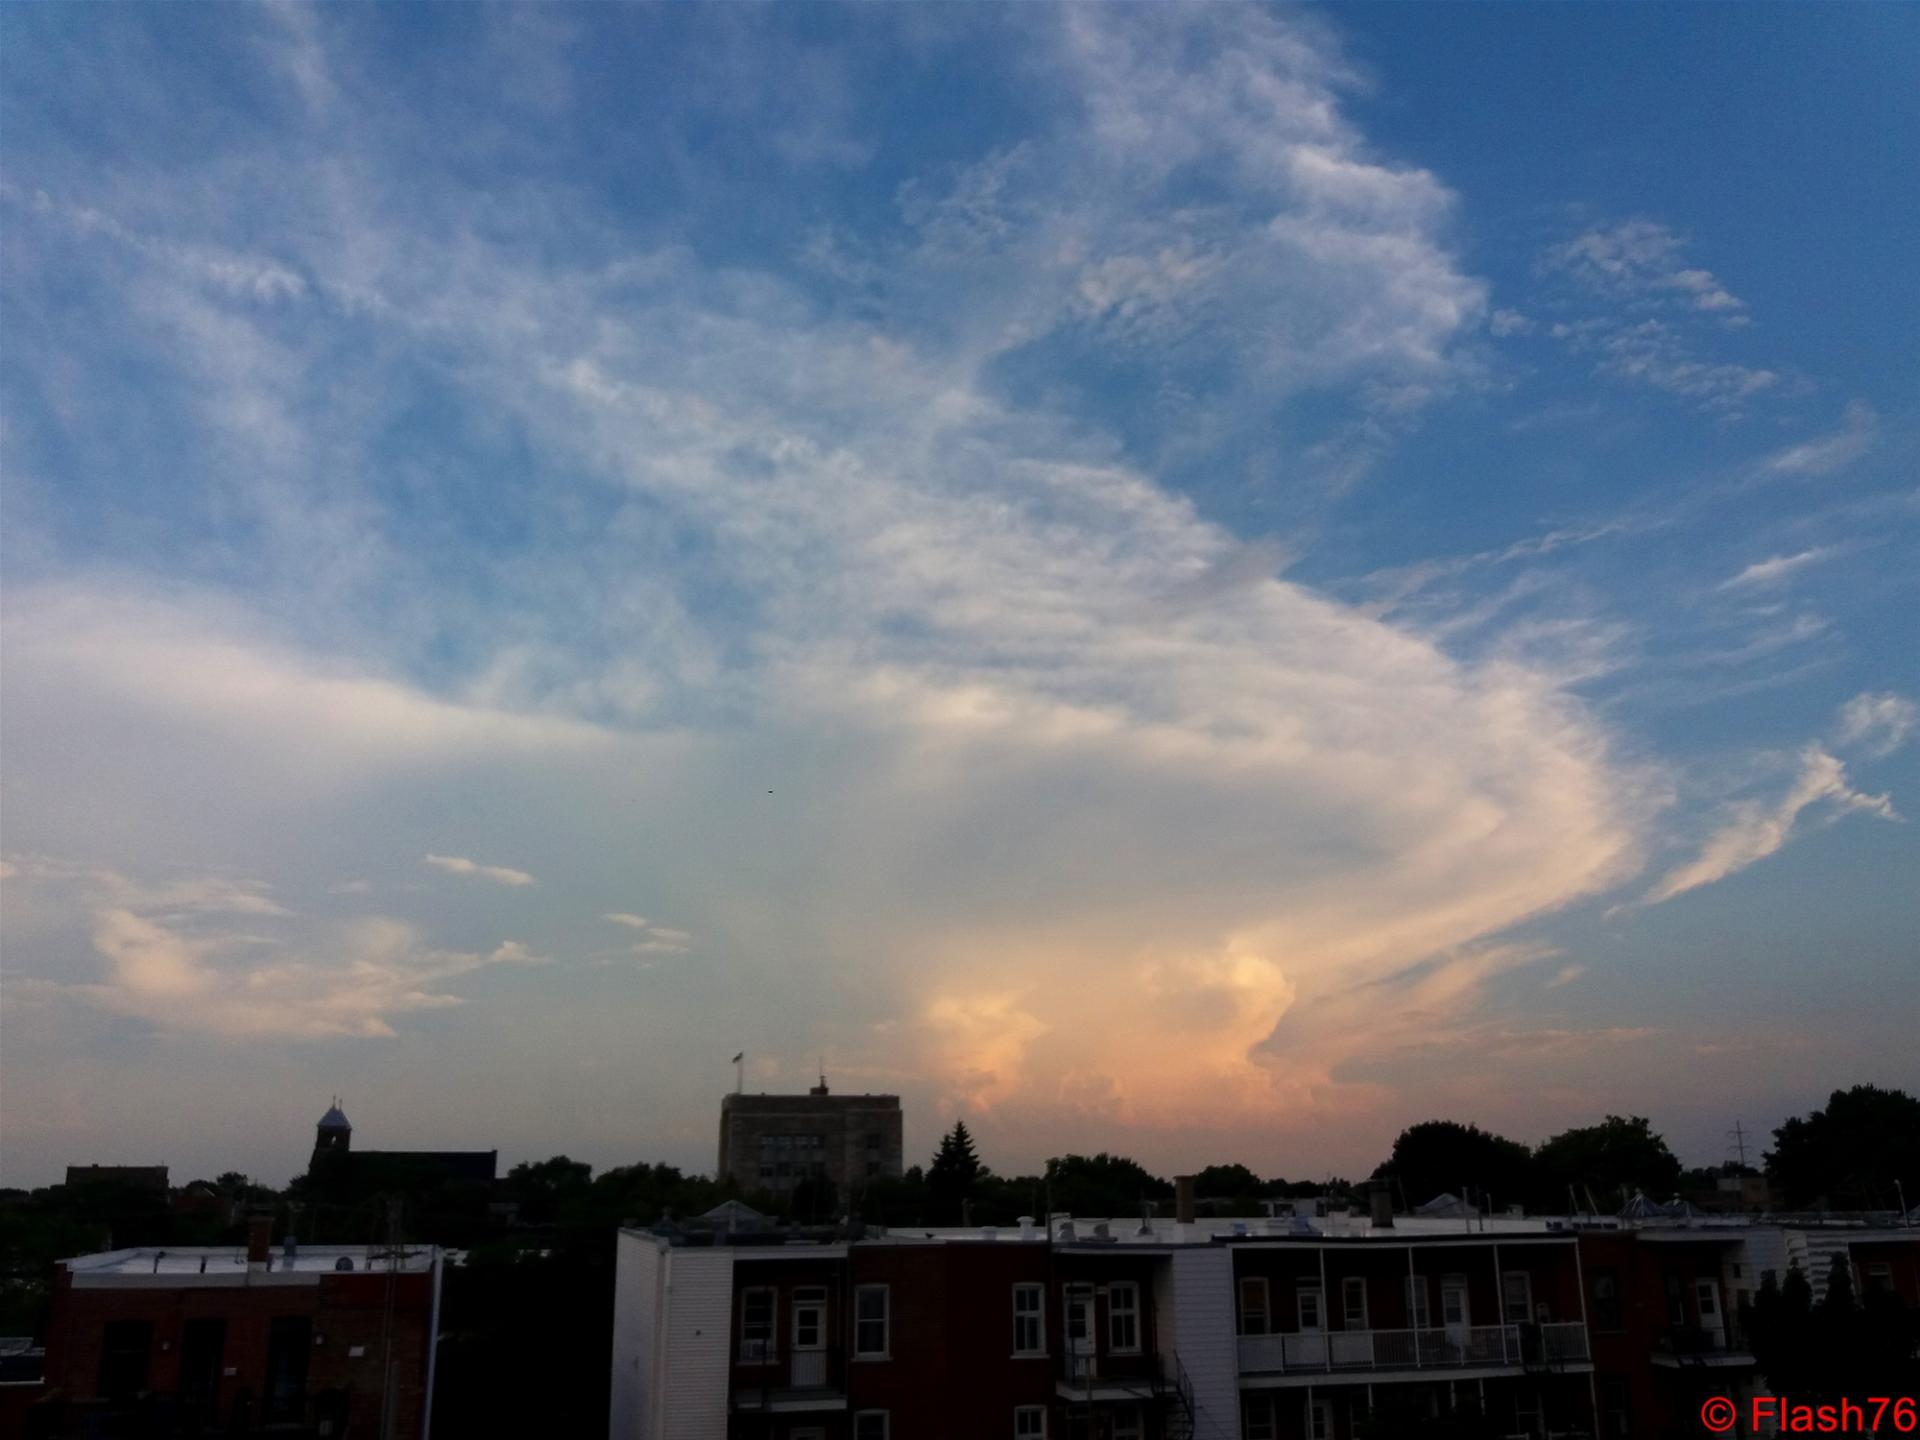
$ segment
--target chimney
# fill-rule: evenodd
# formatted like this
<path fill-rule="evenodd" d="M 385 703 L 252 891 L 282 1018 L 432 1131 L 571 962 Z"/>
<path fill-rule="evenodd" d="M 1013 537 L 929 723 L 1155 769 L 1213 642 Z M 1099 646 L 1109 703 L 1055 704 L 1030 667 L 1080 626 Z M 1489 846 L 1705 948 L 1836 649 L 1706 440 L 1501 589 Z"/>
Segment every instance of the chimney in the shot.
<path fill-rule="evenodd" d="M 1191 1175 L 1174 1177 L 1175 1188 L 1176 1218 L 1177 1222 L 1184 1225 L 1194 1224 L 1196 1217 L 1195 1194 L 1195 1177 Z"/>
<path fill-rule="evenodd" d="M 1372 1189 L 1369 1194 L 1371 1223 L 1374 1229 L 1394 1228 L 1394 1223 L 1391 1192 L 1384 1186 L 1379 1186 Z"/>
<path fill-rule="evenodd" d="M 269 1267 L 272 1235 L 274 1224 L 272 1216 L 257 1216 L 250 1219 L 248 1229 L 247 1261 L 249 1270 L 263 1270 Z"/>
<path fill-rule="evenodd" d="M 1023 1242 L 1030 1242 L 1035 1238 L 1036 1230 L 1036 1222 L 1035 1217 L 1028 1215 L 1023 1215 L 1017 1218 L 1020 1229 L 1020 1237 Z"/>

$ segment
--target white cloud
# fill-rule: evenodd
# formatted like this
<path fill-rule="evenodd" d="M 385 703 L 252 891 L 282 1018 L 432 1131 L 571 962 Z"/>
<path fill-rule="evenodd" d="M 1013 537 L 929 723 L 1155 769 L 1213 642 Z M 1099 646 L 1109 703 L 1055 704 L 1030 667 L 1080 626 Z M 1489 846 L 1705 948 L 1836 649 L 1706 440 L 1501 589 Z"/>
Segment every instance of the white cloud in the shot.
<path fill-rule="evenodd" d="M 1920 708 L 1912 700 L 1891 692 L 1875 693 L 1864 692 L 1850 699 L 1840 710 L 1836 732 L 1836 744 L 1846 747 L 1859 747 L 1873 758 L 1882 758 L 1900 748 L 1920 727 Z"/>
<path fill-rule="evenodd" d="M 427 854 L 423 863 L 449 874 L 482 878 L 509 887 L 523 887 L 537 884 L 535 878 L 527 872 L 502 866 L 481 864 L 464 857 Z"/>
<path fill-rule="evenodd" d="M 1536 327 L 1534 321 L 1521 312 L 1510 309 L 1496 309 L 1489 318 L 1489 330 L 1494 336 L 1502 338 L 1531 333 Z"/>
<path fill-rule="evenodd" d="M 1767 458 L 1760 466 L 1761 475 L 1795 477 L 1828 475 L 1846 467 L 1866 453 L 1876 441 L 1878 420 L 1874 409 L 1863 401 L 1854 400 L 1847 405 L 1839 428 L 1834 432 L 1784 449 Z"/>
<path fill-rule="evenodd" d="M 1775 803 L 1750 802 L 1737 808 L 1731 819 L 1708 839 L 1697 858 L 1667 873 L 1644 897 L 1645 904 L 1656 904 L 1720 880 L 1774 854 L 1786 844 L 1804 810 L 1825 803 L 1839 813 L 1862 811 L 1890 821 L 1899 818 L 1888 795 L 1866 795 L 1850 787 L 1843 762 L 1815 745 L 1801 751 L 1799 773 L 1785 795 Z"/>
<path fill-rule="evenodd" d="M 1722 583 L 1718 588 L 1726 590 L 1771 587 L 1780 584 L 1802 570 L 1832 557 L 1837 551 L 1836 547 L 1825 546 L 1812 548 L 1790 555 L 1779 555 L 1749 564 L 1737 574 Z"/>
<path fill-rule="evenodd" d="M 608 921 L 616 924 L 635 929 L 645 929 L 649 927 L 650 922 L 643 916 L 629 912 L 609 912 L 603 917 Z"/>
<path fill-rule="evenodd" d="M 1687 242 L 1661 223 L 1644 219 L 1636 219 L 1593 228 L 1547 251 L 1542 260 L 1545 269 L 1567 273 L 1594 290 L 1628 296 L 1659 296 L 1671 292 L 1688 308 L 1721 314 L 1743 310 L 1746 305 L 1706 269 L 1685 265 L 1682 259 Z"/>

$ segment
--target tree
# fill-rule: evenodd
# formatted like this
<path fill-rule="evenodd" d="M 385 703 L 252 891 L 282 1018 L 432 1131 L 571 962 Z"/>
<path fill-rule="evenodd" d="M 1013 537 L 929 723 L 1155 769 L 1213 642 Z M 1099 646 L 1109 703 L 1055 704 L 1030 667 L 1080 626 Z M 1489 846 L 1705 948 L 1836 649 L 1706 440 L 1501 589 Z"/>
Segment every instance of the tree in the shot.
<path fill-rule="evenodd" d="M 1125 1216 L 1137 1214 L 1141 1203 L 1169 1198 L 1173 1195 L 1172 1183 L 1153 1175 L 1132 1159 L 1102 1152 L 1090 1157 L 1073 1154 L 1051 1158 L 1047 1163 L 1045 1178 L 1054 1210 L 1085 1216 Z"/>
<path fill-rule="evenodd" d="M 1245 1166 L 1238 1164 L 1209 1165 L 1194 1175 L 1196 1198 L 1210 1199 L 1243 1200 L 1260 1196 L 1264 1188 L 1259 1178 Z"/>
<path fill-rule="evenodd" d="M 1920 1204 L 1920 1101 L 1900 1090 L 1861 1085 L 1831 1093 L 1826 1107 L 1801 1118 L 1790 1118 L 1774 1132 L 1774 1146 L 1765 1157 L 1766 1170 L 1784 1205 L 1795 1208 L 1810 1207 L 1824 1200 L 1839 1207 L 1893 1208 L 1904 1185 L 1908 1206 Z"/>
<path fill-rule="evenodd" d="M 1445 1192 L 1458 1193 L 1465 1187 L 1500 1204 L 1527 1201 L 1534 1187 L 1529 1147 L 1469 1124 L 1434 1119 L 1408 1128 L 1396 1139 L 1390 1158 L 1375 1170 L 1373 1179 L 1397 1181 L 1406 1205 L 1414 1208 Z"/>
<path fill-rule="evenodd" d="M 1637 1190 L 1656 1200 L 1671 1199 L 1676 1192 L 1682 1171 L 1681 1163 L 1645 1117 L 1608 1115 L 1601 1124 L 1571 1129 L 1551 1138 L 1534 1153 L 1540 1197 L 1555 1205 L 1564 1201 L 1568 1186 L 1585 1187 L 1603 1204 L 1617 1195 L 1622 1204 Z"/>
<path fill-rule="evenodd" d="M 1914 1356 L 1915 1316 L 1895 1296 L 1869 1295 L 1864 1304 L 1855 1295 L 1850 1265 L 1844 1252 L 1834 1254 L 1821 1300 L 1814 1304 L 1810 1284 L 1797 1264 L 1790 1268 L 1785 1282 L 1777 1286 L 1769 1273 L 1744 1318 L 1749 1345 L 1770 1391 L 1807 1403 L 1832 1403 L 1848 1397 L 1912 1394 L 1920 1376 Z"/>
<path fill-rule="evenodd" d="M 934 1223 L 959 1224 L 963 1213 L 963 1204 L 971 1198 L 978 1182 L 985 1172 L 964 1121 L 957 1120 L 952 1130 L 943 1135 L 927 1174 L 927 1193 Z"/>

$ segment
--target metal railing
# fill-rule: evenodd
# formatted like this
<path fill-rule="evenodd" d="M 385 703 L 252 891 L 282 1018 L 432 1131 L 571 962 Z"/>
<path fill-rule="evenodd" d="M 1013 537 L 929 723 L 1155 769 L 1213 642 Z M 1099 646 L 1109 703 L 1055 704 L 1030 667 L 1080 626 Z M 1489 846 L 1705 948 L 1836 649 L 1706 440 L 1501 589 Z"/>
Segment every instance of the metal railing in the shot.
<path fill-rule="evenodd" d="M 1554 1324 L 1432 1327 L 1397 1329 L 1278 1333 L 1238 1336 L 1239 1366 L 1241 1373 L 1341 1372 L 1503 1366 L 1550 1363 L 1583 1362 L 1589 1358 L 1585 1326 L 1578 1321 Z"/>

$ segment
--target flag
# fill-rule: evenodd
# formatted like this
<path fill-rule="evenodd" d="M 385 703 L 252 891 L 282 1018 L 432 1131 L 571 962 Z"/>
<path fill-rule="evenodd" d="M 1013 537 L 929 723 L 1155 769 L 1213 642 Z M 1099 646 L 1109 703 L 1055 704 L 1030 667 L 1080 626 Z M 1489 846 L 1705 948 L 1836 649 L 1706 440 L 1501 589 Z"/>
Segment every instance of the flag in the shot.
<path fill-rule="evenodd" d="M 743 1061 L 744 1057 L 744 1052 L 740 1052 L 733 1057 L 731 1063 L 737 1064 Z"/>

